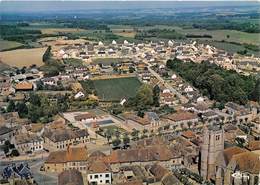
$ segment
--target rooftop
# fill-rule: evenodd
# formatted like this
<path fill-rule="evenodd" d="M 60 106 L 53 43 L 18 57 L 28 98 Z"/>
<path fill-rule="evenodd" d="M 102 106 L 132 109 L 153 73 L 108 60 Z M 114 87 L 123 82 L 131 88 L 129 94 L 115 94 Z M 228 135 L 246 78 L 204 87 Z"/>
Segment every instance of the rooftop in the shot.
<path fill-rule="evenodd" d="M 190 112 L 184 111 L 179 111 L 179 112 L 164 116 L 168 119 L 176 122 L 181 121 L 196 119 L 199 117 L 195 114 Z"/>
<path fill-rule="evenodd" d="M 88 153 L 86 148 L 84 147 L 76 148 L 68 147 L 67 150 L 51 152 L 48 157 L 45 163 L 63 163 L 77 161 L 87 161 L 88 157 Z"/>

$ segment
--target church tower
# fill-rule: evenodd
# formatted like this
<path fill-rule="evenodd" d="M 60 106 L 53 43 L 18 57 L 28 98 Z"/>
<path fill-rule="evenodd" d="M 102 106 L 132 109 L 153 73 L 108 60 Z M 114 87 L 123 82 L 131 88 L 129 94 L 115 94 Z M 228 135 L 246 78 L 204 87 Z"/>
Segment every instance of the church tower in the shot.
<path fill-rule="evenodd" d="M 224 147 L 224 129 L 219 126 L 211 126 L 209 127 L 204 129 L 203 136 L 203 143 L 201 147 L 201 166 L 200 173 L 203 178 L 208 180 L 211 179 L 215 179 L 216 171 L 216 164 L 217 158 L 219 154 L 223 153 Z"/>

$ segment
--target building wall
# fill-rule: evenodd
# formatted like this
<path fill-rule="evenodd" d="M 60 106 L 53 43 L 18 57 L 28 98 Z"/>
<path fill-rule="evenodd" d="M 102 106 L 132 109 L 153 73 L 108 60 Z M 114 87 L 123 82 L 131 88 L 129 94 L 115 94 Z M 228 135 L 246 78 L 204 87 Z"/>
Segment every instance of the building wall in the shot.
<path fill-rule="evenodd" d="M 65 169 L 66 164 L 64 163 L 45 163 L 44 166 L 46 172 L 55 172 L 60 173 L 64 171 Z"/>
<path fill-rule="evenodd" d="M 75 139 L 66 140 L 58 142 L 54 142 L 49 139 L 50 138 L 45 137 L 44 140 L 44 147 L 49 150 L 52 151 L 63 150 L 67 148 L 69 144 L 70 145 L 75 145 L 81 143 L 86 143 L 90 141 L 90 138 L 87 136 L 83 136 L 85 137 L 73 138 Z"/>
<path fill-rule="evenodd" d="M 87 176 L 87 180 L 89 184 L 90 184 L 94 183 L 93 184 L 97 183 L 98 185 L 107 184 L 111 184 L 112 182 L 112 173 L 108 172 L 106 173 L 89 173 Z"/>
<path fill-rule="evenodd" d="M 201 176 L 205 179 L 215 179 L 216 171 L 216 164 L 217 156 L 218 156 L 223 152 L 224 148 L 224 133 L 223 129 L 218 129 L 220 130 L 205 130 L 204 132 L 203 139 L 203 143 L 201 149 Z"/>

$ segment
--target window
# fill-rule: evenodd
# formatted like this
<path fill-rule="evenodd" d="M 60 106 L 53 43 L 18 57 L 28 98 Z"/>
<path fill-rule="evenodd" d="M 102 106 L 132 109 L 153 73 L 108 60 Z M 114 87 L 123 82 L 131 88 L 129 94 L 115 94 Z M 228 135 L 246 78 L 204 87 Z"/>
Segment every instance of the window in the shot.
<path fill-rule="evenodd" d="M 90 175 L 90 179 L 92 179 L 92 175 Z"/>
<path fill-rule="evenodd" d="M 108 180 L 105 181 L 107 185 L 108 184 L 111 182 Z"/>
<path fill-rule="evenodd" d="M 106 173 L 105 177 L 109 177 L 111 175 L 107 174 Z"/>
<path fill-rule="evenodd" d="M 102 174 L 100 174 L 100 177 L 102 177 Z"/>
<path fill-rule="evenodd" d="M 94 178 L 97 179 L 98 177 L 98 175 L 95 175 Z"/>
<path fill-rule="evenodd" d="M 217 135 L 216 138 L 217 141 L 220 140 L 220 135 Z"/>

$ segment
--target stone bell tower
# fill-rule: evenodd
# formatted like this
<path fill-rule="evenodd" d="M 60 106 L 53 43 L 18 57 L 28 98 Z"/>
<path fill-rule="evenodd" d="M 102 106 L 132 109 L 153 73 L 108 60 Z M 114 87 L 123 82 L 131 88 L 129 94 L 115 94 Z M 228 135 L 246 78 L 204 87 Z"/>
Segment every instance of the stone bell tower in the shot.
<path fill-rule="evenodd" d="M 224 129 L 219 126 L 211 126 L 209 127 L 204 129 L 203 136 L 203 143 L 201 147 L 201 166 L 200 173 L 203 178 L 208 180 L 211 179 L 215 179 L 216 171 L 216 164 L 217 158 L 222 152 L 223 154 L 224 146 Z"/>

